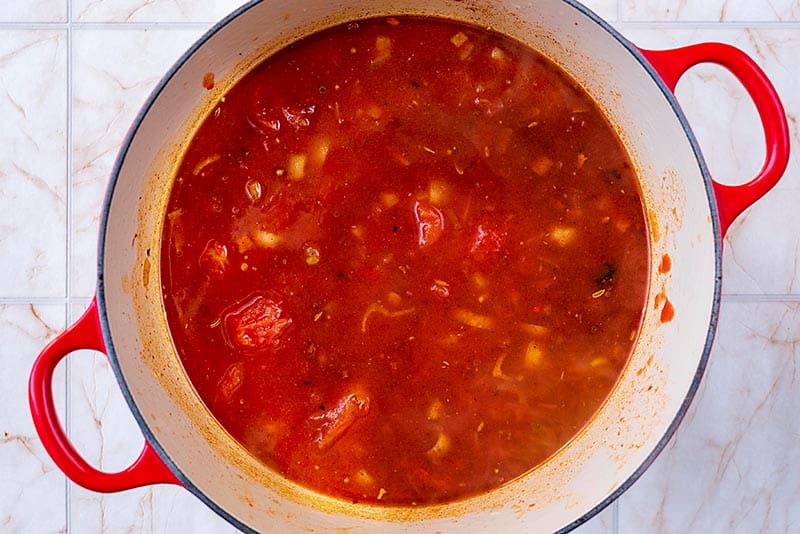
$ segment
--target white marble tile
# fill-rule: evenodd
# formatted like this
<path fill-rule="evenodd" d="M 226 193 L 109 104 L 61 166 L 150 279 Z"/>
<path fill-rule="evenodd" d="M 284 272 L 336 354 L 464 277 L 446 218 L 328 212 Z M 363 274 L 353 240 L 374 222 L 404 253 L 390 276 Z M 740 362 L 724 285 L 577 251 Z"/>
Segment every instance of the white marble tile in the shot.
<path fill-rule="evenodd" d="M 66 59 L 66 32 L 43 30 L 0 30 L 0 114 L 3 118 L 3 125 L 0 129 L 0 209 L 0 245 L 4 264 L 9 266 L 0 277 L 0 297 L 38 297 L 63 296 L 65 292 L 66 178 L 66 157 L 65 140 L 67 109 Z"/>
<path fill-rule="evenodd" d="M 24 1 L 4 1 L 0 6 L 0 22 L 64 22 L 67 18 L 67 0 L 26 0 Z"/>
<path fill-rule="evenodd" d="M 107 359 L 103 354 L 80 350 L 70 359 L 69 394 L 69 435 L 75 447 L 91 465 L 108 472 L 116 472 L 128 467 L 141 451 L 143 438 L 126 402 Z M 141 488 L 113 494 L 102 494 L 89 491 L 70 482 L 69 503 L 71 521 L 70 530 L 77 532 L 110 532 L 167 533 L 178 532 L 209 533 L 233 532 L 232 528 L 184 488 L 164 485 Z M 83 307 L 73 309 L 73 316 L 78 317 Z"/>
<path fill-rule="evenodd" d="M 167 30 L 118 29 L 76 29 L 73 33 L 74 44 L 72 108 L 73 125 L 72 162 L 73 191 L 72 228 L 72 286 L 74 295 L 85 297 L 93 295 L 96 277 L 97 228 L 103 197 L 112 167 L 125 134 L 151 90 L 181 54 L 202 34 L 202 28 L 182 28 Z"/>
<path fill-rule="evenodd" d="M 3 385 L 0 389 L 0 471 L 2 479 L 0 486 L 0 531 L 49 533 L 64 532 L 66 528 L 65 478 L 46 453 L 33 427 L 28 404 L 27 383 L 33 361 L 44 346 L 64 326 L 65 310 L 63 305 L 22 305 L 0 305 L 0 343 L 4 347 L 0 354 L 0 365 L 3 371 Z M 58 406 L 63 407 L 65 396 L 65 368 L 62 364 L 56 371 L 53 386 L 53 393 Z"/>
<path fill-rule="evenodd" d="M 62 299 L 67 293 L 67 266 L 70 262 L 71 297 L 87 298 L 94 292 L 97 217 L 108 176 L 122 138 L 148 92 L 173 61 L 209 25 L 240 5 L 244 0 L 27 0 L 0 4 L 0 90 L 0 111 L 5 119 L 0 132 L 0 317 L 0 359 L 6 380 L 0 394 L 0 525 L 1 532 L 231 532 L 235 531 L 184 489 L 167 485 L 101 496 L 68 483 L 41 447 L 30 420 L 25 387 L 31 363 L 48 338 L 64 326 L 64 304 L 28 306 L 25 299 Z M 676 436 L 649 471 L 621 500 L 575 531 L 581 534 L 624 534 L 636 532 L 790 532 L 800 529 L 800 462 L 797 371 L 800 304 L 794 302 L 800 270 L 800 158 L 794 154 L 784 181 L 731 227 L 724 252 L 724 290 L 727 294 L 792 295 L 787 302 L 726 300 L 712 361 L 698 398 Z M 800 80 L 795 62 L 800 53 L 800 35 L 790 22 L 800 21 L 800 5 L 796 0 L 710 1 L 663 0 L 585 0 L 586 5 L 642 47 L 669 47 L 709 40 L 729 41 L 751 53 L 774 81 L 790 115 L 793 147 L 800 147 Z M 143 441 L 104 357 L 81 351 L 56 372 L 55 391 L 61 409 L 69 406 L 69 431 L 79 449 L 94 463 L 112 471 L 126 466 L 138 453 Z M 677 93 L 716 179 L 733 182 L 748 178 L 761 164 L 763 146 L 753 107 L 738 84 L 719 67 L 698 67 L 681 82 Z M 72 146 L 67 148 L 67 19 L 72 20 Z M 66 150 L 71 150 L 73 189 L 67 192 Z M 67 197 L 71 198 L 71 234 L 67 236 Z M 48 29 L 33 24 L 61 24 Z M 66 257 L 68 238 L 73 257 Z"/>
<path fill-rule="evenodd" d="M 670 21 L 746 21 L 750 22 L 795 21 L 800 17 L 800 4 L 795 0 L 705 0 L 701 1 L 693 0 L 620 0 L 621 20 Z"/>
<path fill-rule="evenodd" d="M 582 0 L 581 3 L 590 9 L 600 17 L 607 21 L 611 22 L 617 20 L 618 2 L 617 0 Z"/>
<path fill-rule="evenodd" d="M 800 238 L 797 203 L 800 192 L 800 156 L 796 150 L 800 143 L 798 120 L 800 112 L 800 78 L 796 75 L 795 58 L 800 56 L 800 41 L 796 31 L 777 28 L 753 30 L 745 28 L 705 30 L 692 30 L 662 27 L 658 29 L 629 29 L 623 33 L 638 45 L 650 48 L 670 48 L 699 42 L 720 41 L 735 45 L 751 55 L 767 74 L 780 94 L 788 116 L 793 148 L 788 169 L 773 191 L 746 212 L 729 228 L 724 258 L 724 289 L 725 293 L 770 294 L 797 293 L 800 276 Z M 732 184 L 741 183 L 754 177 L 763 163 L 765 151 L 761 124 L 753 104 L 740 84 L 726 70 L 716 66 L 701 65 L 691 70 L 678 85 L 677 96 L 695 134 L 712 175 L 718 181 Z"/>
<path fill-rule="evenodd" d="M 800 359 L 800 304 L 724 302 L 718 337 L 702 387 L 688 415 L 669 445 L 642 478 L 620 500 L 620 532 L 723 532 L 727 533 L 776 532 L 794 532 L 800 525 L 800 471 L 796 468 L 800 463 L 800 419 L 797 415 L 800 398 L 800 377 L 797 372 Z"/>
<path fill-rule="evenodd" d="M 83 22 L 215 22 L 246 2 L 242 0 L 205 0 L 201 3 L 194 0 L 72 0 L 72 20 Z"/>

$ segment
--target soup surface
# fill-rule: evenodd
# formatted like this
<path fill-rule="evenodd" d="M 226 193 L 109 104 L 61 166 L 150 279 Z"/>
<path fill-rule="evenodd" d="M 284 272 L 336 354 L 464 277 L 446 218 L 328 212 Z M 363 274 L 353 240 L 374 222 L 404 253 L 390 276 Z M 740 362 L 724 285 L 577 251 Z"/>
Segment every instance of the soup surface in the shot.
<path fill-rule="evenodd" d="M 584 427 L 610 393 L 629 357 L 642 318 L 648 276 L 648 236 L 639 189 L 629 158 L 613 129 L 588 95 L 547 59 L 514 41 L 482 29 L 437 19 L 391 18 L 355 22 L 314 35 L 269 58 L 227 93 L 196 133 L 177 172 L 165 218 L 161 269 L 164 301 L 173 339 L 189 378 L 212 413 L 240 443 L 270 467 L 299 484 L 347 500 L 398 505 L 421 505 L 451 501 L 484 492 L 522 475 L 550 457 Z"/>

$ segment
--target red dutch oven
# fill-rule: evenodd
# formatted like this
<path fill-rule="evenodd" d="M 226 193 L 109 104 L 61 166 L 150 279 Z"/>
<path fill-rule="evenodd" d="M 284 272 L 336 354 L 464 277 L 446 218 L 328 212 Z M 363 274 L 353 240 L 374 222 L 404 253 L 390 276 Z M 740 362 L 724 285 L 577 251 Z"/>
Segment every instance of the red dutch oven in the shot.
<path fill-rule="evenodd" d="M 742 51 L 724 44 L 709 43 L 662 51 L 640 50 L 579 3 L 572 0 L 492 1 L 423 0 L 409 3 L 389 0 L 272 0 L 242 6 L 206 34 L 170 70 L 147 101 L 124 142 L 112 174 L 101 220 L 97 293 L 87 312 L 43 350 L 32 369 L 29 386 L 30 405 L 37 431 L 53 460 L 71 480 L 94 491 L 113 492 L 151 484 L 181 484 L 236 527 L 246 531 L 309 532 L 339 529 L 349 532 L 548 531 L 569 530 L 588 520 L 624 492 L 654 460 L 682 420 L 703 375 L 716 326 L 720 298 L 722 238 L 733 220 L 777 183 L 788 161 L 789 137 L 785 114 L 776 92 L 760 68 Z M 441 16 L 493 28 L 533 47 L 560 65 L 591 94 L 618 130 L 639 175 L 650 230 L 650 287 L 642 329 L 629 363 L 609 399 L 585 429 L 553 457 L 529 473 L 489 493 L 449 504 L 417 508 L 390 508 L 344 502 L 301 488 L 268 469 L 233 440 L 211 415 L 190 384 L 172 344 L 162 304 L 159 259 L 164 210 L 176 164 L 193 131 L 226 90 L 263 58 L 304 35 L 352 19 L 399 14 Z M 130 467 L 118 473 L 101 472 L 87 463 L 71 445 L 56 415 L 51 380 L 58 362 L 78 348 L 106 352 L 125 398 L 147 440 L 142 453 Z M 672 92 L 685 71 L 700 63 L 720 64 L 738 78 L 755 103 L 766 137 L 766 160 L 755 178 L 741 185 L 724 185 L 711 179 L 695 139 Z M 199 83 L 207 71 L 215 74 L 217 83 L 211 92 Z M 661 320 L 666 301 L 675 308 L 674 319 Z M 666 254 L 673 260 L 668 273 L 657 267 Z"/>

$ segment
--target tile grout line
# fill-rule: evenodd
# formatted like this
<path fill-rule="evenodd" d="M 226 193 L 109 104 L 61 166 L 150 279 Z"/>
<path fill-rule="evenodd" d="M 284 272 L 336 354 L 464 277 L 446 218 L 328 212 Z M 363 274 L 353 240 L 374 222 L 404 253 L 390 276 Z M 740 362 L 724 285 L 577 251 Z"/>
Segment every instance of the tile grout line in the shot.
<path fill-rule="evenodd" d="M 155 21 L 103 21 L 75 22 L 71 21 L 65 22 L 22 22 L 0 21 L 0 30 L 66 30 L 71 29 L 94 30 L 171 30 L 194 29 L 206 29 L 218 21 L 191 21 L 187 22 L 177 21 L 167 21 L 163 22 Z"/>
<path fill-rule="evenodd" d="M 73 116 L 72 110 L 73 82 L 73 45 L 72 22 L 72 0 L 66 0 L 66 25 L 67 55 L 66 74 L 67 92 L 66 159 L 67 184 L 66 205 L 67 218 L 66 223 L 66 265 L 65 276 L 66 300 L 65 313 L 67 320 L 66 325 L 71 324 L 72 314 L 72 267 L 72 240 L 73 182 L 72 178 Z M 71 358 L 66 360 L 65 408 L 65 428 L 69 439 L 71 427 L 71 418 L 70 385 L 72 376 L 71 369 Z M 68 534 L 71 530 L 71 481 L 65 476 L 65 528 Z"/>

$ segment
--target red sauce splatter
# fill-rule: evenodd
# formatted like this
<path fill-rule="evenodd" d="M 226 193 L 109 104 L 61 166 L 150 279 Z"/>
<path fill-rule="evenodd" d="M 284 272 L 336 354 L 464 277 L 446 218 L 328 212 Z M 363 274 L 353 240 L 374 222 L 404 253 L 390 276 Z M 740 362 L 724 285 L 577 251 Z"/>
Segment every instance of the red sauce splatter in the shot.
<path fill-rule="evenodd" d="M 660 319 L 662 323 L 666 323 L 671 321 L 675 315 L 675 309 L 672 303 L 667 299 L 666 299 L 663 307 L 661 313 Z"/>
<path fill-rule="evenodd" d="M 659 272 L 663 274 L 670 271 L 672 266 L 672 262 L 671 257 L 667 254 L 663 254 L 659 267 Z"/>
<path fill-rule="evenodd" d="M 202 80 L 202 84 L 205 89 L 209 90 L 213 89 L 215 81 L 214 74 L 210 72 L 209 72 L 204 75 Z"/>

